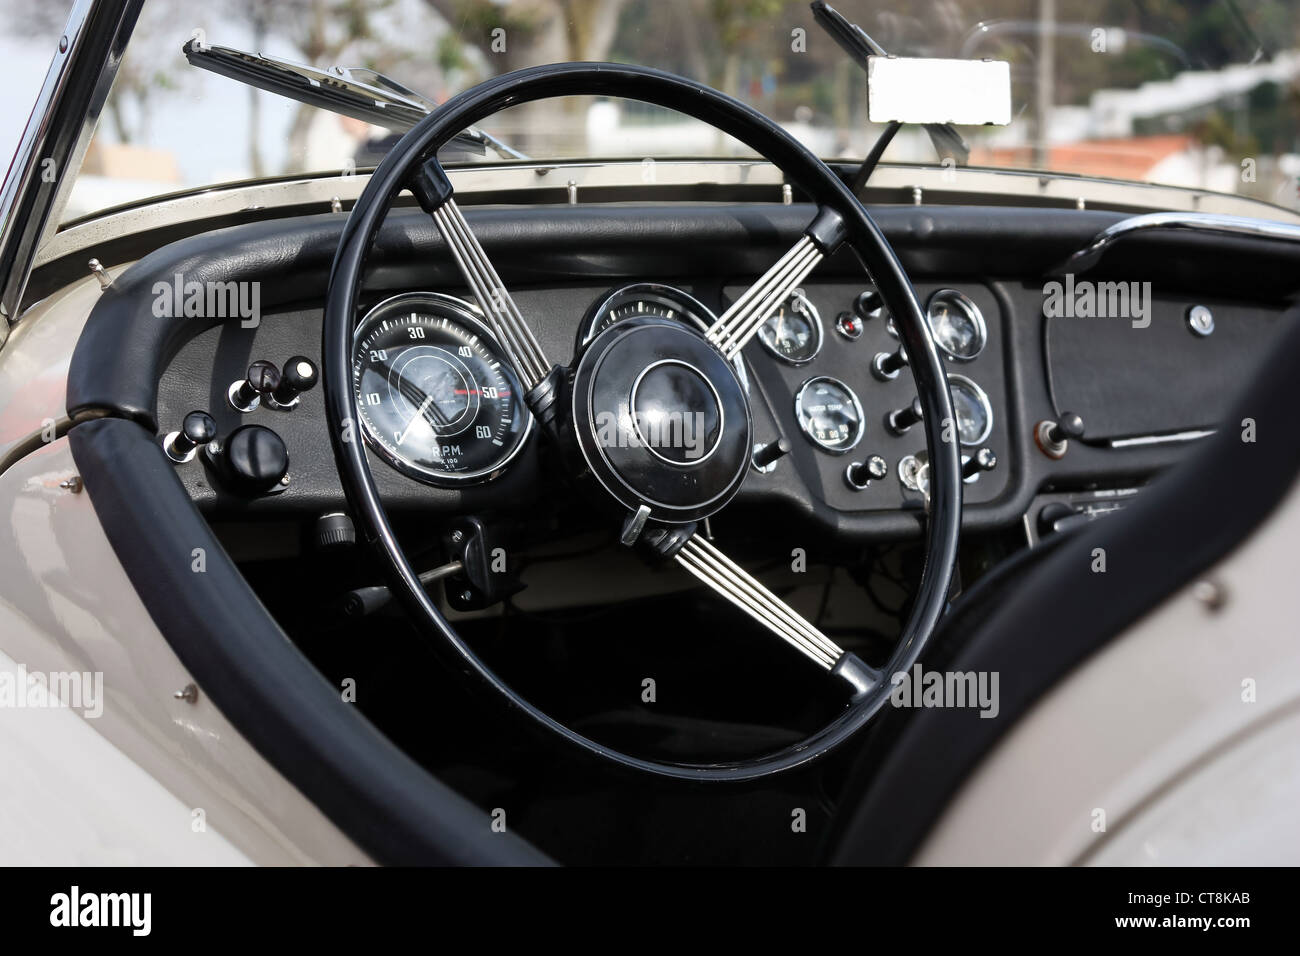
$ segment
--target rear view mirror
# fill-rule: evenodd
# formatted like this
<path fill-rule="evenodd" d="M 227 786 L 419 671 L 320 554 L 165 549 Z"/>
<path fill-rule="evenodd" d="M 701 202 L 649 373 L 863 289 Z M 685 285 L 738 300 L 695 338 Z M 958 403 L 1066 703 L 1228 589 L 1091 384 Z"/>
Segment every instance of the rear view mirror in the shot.
<path fill-rule="evenodd" d="M 1009 63 L 1005 61 L 914 58 L 887 56 L 870 56 L 868 63 L 868 119 L 874 123 L 898 123 L 973 125 L 1007 125 L 1011 118 L 1011 91 Z"/>

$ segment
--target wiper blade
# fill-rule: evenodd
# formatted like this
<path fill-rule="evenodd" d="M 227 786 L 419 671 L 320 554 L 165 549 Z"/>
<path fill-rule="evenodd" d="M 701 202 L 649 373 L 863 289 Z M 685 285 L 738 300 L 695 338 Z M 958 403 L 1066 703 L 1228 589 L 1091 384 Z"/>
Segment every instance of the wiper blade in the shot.
<path fill-rule="evenodd" d="M 433 102 L 389 77 L 370 69 L 335 67 L 323 69 L 275 57 L 206 44 L 190 38 L 181 49 L 191 65 L 263 90 L 400 133 L 404 133 L 437 108 Z M 482 154 L 489 147 L 500 155 L 516 159 L 530 158 L 476 127 L 469 127 L 452 141 L 463 149 L 468 145 Z"/>
<path fill-rule="evenodd" d="M 865 72 L 869 66 L 869 56 L 888 56 L 887 52 L 859 26 L 851 22 L 823 0 L 817 0 L 810 4 L 815 20 L 835 41 Z M 951 158 L 961 165 L 967 165 L 969 157 L 969 147 L 951 123 L 924 125 L 924 127 L 941 160 Z"/>

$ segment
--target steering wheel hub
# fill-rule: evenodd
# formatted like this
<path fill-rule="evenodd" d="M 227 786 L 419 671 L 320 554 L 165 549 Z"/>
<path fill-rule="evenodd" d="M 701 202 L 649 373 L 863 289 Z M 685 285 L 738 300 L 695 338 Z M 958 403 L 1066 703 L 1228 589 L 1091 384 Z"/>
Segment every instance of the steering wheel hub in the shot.
<path fill-rule="evenodd" d="M 746 474 L 752 442 L 752 425 L 745 391 L 731 364 L 694 330 L 663 319 L 643 318 L 617 323 L 592 341 L 580 358 L 573 381 L 572 415 L 579 446 L 595 478 L 618 502 L 633 511 L 647 505 L 656 521 L 677 524 L 699 520 L 723 507 L 737 491 Z"/>

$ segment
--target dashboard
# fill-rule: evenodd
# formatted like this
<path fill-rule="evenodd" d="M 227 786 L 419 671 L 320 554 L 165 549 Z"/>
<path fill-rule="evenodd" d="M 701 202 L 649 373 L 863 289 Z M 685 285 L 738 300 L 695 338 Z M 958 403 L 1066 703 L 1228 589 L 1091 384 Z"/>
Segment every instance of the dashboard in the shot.
<path fill-rule="evenodd" d="M 1285 303 L 1262 293 L 1255 299 L 1208 294 L 1192 280 L 1155 286 L 1146 327 L 1109 319 L 1048 317 L 1041 272 L 990 264 L 979 233 L 966 224 L 960 244 L 946 243 L 942 254 L 908 255 L 908 233 L 894 234 L 947 366 L 967 474 L 963 523 L 966 530 L 1024 529 L 1030 541 L 1070 519 L 1108 513 L 1213 429 L 1233 388 L 1284 325 Z M 754 427 L 755 459 L 735 503 L 762 521 L 808 522 L 847 543 L 917 536 L 924 524 L 926 481 L 924 438 L 913 407 L 915 393 L 891 318 L 855 260 L 830 259 L 770 316 L 741 353 L 735 371 L 747 390 Z M 448 515 L 488 511 L 530 513 L 559 494 L 545 447 L 523 404 L 519 380 L 436 247 L 436 233 L 412 241 L 404 224 L 411 261 L 387 272 L 364 296 L 354 341 L 353 378 L 360 422 L 380 493 L 394 512 Z M 806 208 L 749 206 L 582 210 L 609 231 L 567 242 L 554 225 L 565 214 L 546 209 L 469 211 L 490 241 L 500 221 L 504 278 L 548 356 L 566 364 L 602 328 L 640 315 L 669 319 L 703 332 L 765 267 L 807 216 Z M 186 332 L 157 373 L 156 420 L 161 440 L 193 409 L 208 411 L 220 436 L 254 423 L 274 432 L 285 448 L 285 478 L 261 494 L 240 493 L 202 460 L 179 465 L 176 472 L 202 510 L 217 518 L 271 512 L 302 518 L 344 509 L 319 393 L 306 390 L 288 412 L 269 403 L 242 413 L 229 400 L 256 360 L 284 367 L 291 356 L 319 363 L 322 288 L 303 279 L 251 328 L 229 320 Z M 1070 411 L 1083 416 L 1083 435 L 1069 440 L 1069 453 L 1053 457 L 1042 448 L 1042 429 L 1057 426 Z M 924 216 L 932 233 L 959 211 L 880 210 L 880 218 Z M 754 239 L 745 250 L 719 244 L 717 230 L 738 224 Z M 1196 334 L 1187 317 L 1196 308 L 1216 318 L 1213 334 Z M 1205 388 L 1187 380 L 1187 368 L 1204 369 Z M 321 216 L 293 226 L 314 237 Z M 656 235 L 658 221 L 670 222 L 671 234 Z M 1071 217 L 1053 210 L 1052 224 Z"/>

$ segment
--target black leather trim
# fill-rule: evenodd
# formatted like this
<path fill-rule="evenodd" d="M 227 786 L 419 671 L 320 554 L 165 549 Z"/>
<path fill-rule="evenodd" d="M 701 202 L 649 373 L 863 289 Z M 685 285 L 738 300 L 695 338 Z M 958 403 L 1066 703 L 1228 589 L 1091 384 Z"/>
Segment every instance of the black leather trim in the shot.
<path fill-rule="evenodd" d="M 1291 489 L 1300 470 L 1300 420 L 1293 412 L 1295 382 L 1300 379 L 1300 312 L 1287 315 L 1290 324 L 1217 435 L 1156 482 L 1119 516 L 1090 523 L 1016 575 L 1008 575 L 995 596 L 984 590 L 970 595 L 979 613 L 950 612 L 936 637 L 935 646 L 954 645 L 953 654 L 924 661 L 926 669 L 999 672 L 1000 715 L 982 720 L 974 709 L 893 710 L 860 754 L 843 800 L 840 821 L 829 843 L 832 863 L 852 865 L 902 865 L 916 852 L 958 788 L 990 750 L 1029 708 L 1073 669 L 1190 580 L 1226 556 L 1258 527 Z M 1106 550 L 1106 573 L 1091 572 L 1095 548 Z M 1243 442 L 1241 421 L 1254 418 L 1257 441 Z"/>
<path fill-rule="evenodd" d="M 255 749 L 374 859 L 385 864 L 459 864 L 530 865 L 550 863 L 544 855 L 514 834 L 491 832 L 489 815 L 447 788 L 398 749 L 334 689 L 288 639 L 255 595 L 197 511 L 155 440 L 138 424 L 121 419 L 101 419 L 76 425 L 69 433 L 70 449 L 109 541 L 158 628 L 203 691 Z M 201 588 L 192 567 L 195 548 L 204 548 L 206 565 Z"/>

